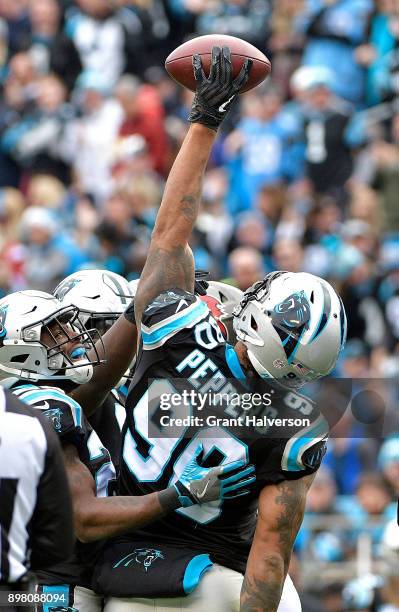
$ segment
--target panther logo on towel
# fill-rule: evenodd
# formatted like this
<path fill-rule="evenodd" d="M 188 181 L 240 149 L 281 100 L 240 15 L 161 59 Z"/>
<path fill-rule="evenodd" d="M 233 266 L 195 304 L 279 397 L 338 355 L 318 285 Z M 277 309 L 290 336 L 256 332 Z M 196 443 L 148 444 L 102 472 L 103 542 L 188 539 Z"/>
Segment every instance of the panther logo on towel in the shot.
<path fill-rule="evenodd" d="M 113 566 L 113 570 L 121 566 L 127 567 L 134 561 L 142 565 L 147 572 L 156 559 L 164 559 L 162 551 L 154 549 L 144 548 L 137 548 L 131 553 L 123 558 Z"/>

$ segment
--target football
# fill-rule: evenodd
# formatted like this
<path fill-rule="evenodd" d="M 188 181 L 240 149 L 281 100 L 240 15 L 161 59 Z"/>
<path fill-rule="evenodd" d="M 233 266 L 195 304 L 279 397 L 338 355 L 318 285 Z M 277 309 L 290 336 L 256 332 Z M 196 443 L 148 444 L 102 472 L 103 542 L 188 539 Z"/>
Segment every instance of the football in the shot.
<path fill-rule="evenodd" d="M 231 53 L 234 78 L 238 75 L 245 59 L 248 58 L 252 59 L 253 63 L 248 82 L 241 92 L 247 91 L 255 87 L 263 81 L 271 73 L 271 64 L 268 58 L 260 51 L 249 43 L 239 38 L 227 35 L 204 35 L 206 36 L 197 37 L 186 42 L 174 50 L 167 58 L 165 62 L 165 67 L 170 76 L 177 82 L 190 90 L 195 91 L 196 87 L 192 63 L 192 56 L 197 53 L 201 56 L 202 64 L 205 74 L 209 75 L 212 48 L 215 46 L 221 47 L 226 46 L 230 47 Z"/>

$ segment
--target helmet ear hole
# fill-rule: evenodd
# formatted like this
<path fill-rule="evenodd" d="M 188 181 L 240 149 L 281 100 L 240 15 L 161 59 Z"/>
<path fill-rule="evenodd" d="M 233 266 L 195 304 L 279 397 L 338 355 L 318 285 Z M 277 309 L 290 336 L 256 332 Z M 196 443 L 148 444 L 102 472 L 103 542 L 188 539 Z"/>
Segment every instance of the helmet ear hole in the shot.
<path fill-rule="evenodd" d="M 313 303 L 314 303 L 314 291 L 312 291 L 310 297 L 310 302 Z"/>
<path fill-rule="evenodd" d="M 257 323 L 256 322 L 256 321 L 252 315 L 251 316 L 251 328 L 255 331 L 257 331 L 258 327 Z"/>

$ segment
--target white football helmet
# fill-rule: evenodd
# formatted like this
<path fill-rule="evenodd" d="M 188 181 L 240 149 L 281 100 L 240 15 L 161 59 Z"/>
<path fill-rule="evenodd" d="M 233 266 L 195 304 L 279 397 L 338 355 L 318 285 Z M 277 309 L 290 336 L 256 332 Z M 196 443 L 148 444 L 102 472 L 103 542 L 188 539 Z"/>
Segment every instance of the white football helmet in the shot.
<path fill-rule="evenodd" d="M 226 283 L 210 280 L 212 281 L 207 281 L 208 285 L 205 295 L 217 301 L 215 312 L 211 304 L 207 302 L 213 315 L 215 316 L 228 342 L 234 346 L 237 340 L 233 325 L 233 312 L 244 296 L 244 292 L 236 287 Z M 204 301 L 207 299 L 203 297 Z"/>
<path fill-rule="evenodd" d="M 83 322 L 87 328 L 95 328 L 103 335 L 130 304 L 133 294 L 127 281 L 121 275 L 105 270 L 83 270 L 70 275 L 60 282 L 53 293 L 64 305 L 73 305 L 78 307 L 81 313 Z"/>
<path fill-rule="evenodd" d="M 79 317 L 79 309 L 71 306 L 64 306 L 53 296 L 44 292 L 27 290 L 13 293 L 0 300 L 0 381 L 3 386 L 10 386 L 19 380 L 37 381 L 52 378 L 69 380 L 78 384 L 82 384 L 90 380 L 93 372 L 93 366 L 99 362 L 91 331 L 85 329 Z M 89 361 L 86 354 L 87 349 L 93 349 L 97 357 L 96 361 Z M 72 351 L 67 351 L 71 342 L 74 347 Z M 49 340 L 50 345 L 45 344 L 45 335 Z"/>
<path fill-rule="evenodd" d="M 56 288 L 53 293 L 62 303 L 77 306 L 82 314 L 82 320 L 87 328 L 96 328 L 101 335 L 106 333 L 117 319 L 128 307 L 137 290 L 138 280 L 129 282 L 121 275 L 105 270 L 84 270 L 72 274 L 65 278 Z M 131 367 L 119 381 L 117 388 L 126 384 L 131 379 Z M 131 366 L 135 364 L 135 357 Z"/>
<path fill-rule="evenodd" d="M 245 292 L 240 304 L 234 312 L 234 327 L 238 339 L 245 343 L 252 366 L 261 377 L 267 379 L 275 379 L 285 386 L 294 388 L 322 377 L 331 372 L 345 343 L 346 337 L 346 317 L 344 307 L 340 298 L 328 282 L 316 276 L 306 273 L 280 272 L 269 273 L 263 280 L 256 283 Z"/>

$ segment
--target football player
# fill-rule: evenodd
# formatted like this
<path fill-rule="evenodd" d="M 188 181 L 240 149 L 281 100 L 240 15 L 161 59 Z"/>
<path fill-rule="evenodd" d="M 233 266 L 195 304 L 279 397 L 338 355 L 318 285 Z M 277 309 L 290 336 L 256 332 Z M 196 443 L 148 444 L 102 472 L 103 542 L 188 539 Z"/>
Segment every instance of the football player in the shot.
<path fill-rule="evenodd" d="M 81 319 L 87 329 L 95 328 L 102 336 L 106 333 L 130 304 L 135 293 L 135 287 L 118 274 L 105 270 L 83 270 L 70 275 L 60 282 L 53 293 L 64 305 L 72 305 L 79 308 Z M 110 454 L 117 472 L 119 467 L 121 432 L 125 418 L 125 410 L 124 405 L 126 396 L 121 389 L 125 389 L 130 373 L 130 368 L 116 388 L 110 390 L 104 399 L 102 389 L 98 390 L 96 396 L 93 392 L 87 412 L 89 422 Z M 132 337 L 132 352 L 134 352 L 136 343 Z"/>
<path fill-rule="evenodd" d="M 198 458 L 202 450 L 199 444 L 182 477 L 176 484 L 162 492 L 139 498 L 112 496 L 116 473 L 108 451 L 85 420 L 81 406 L 60 387 L 65 383 L 84 383 L 89 381 L 98 359 L 90 361 L 86 355 L 89 348 L 96 354 L 91 330 L 85 328 L 76 306 L 64 306 L 54 296 L 38 291 L 21 291 L 0 299 L 0 381 L 24 402 L 38 409 L 50 420 L 62 443 L 69 482 L 73 500 L 75 529 L 78 541 L 73 558 L 67 563 L 53 567 L 51 572 L 38 573 L 42 592 L 62 592 L 64 602 L 82 612 L 93 612 L 101 609 L 101 598 L 90 590 L 92 566 L 101 547 L 101 539 L 129 531 L 156 519 L 178 507 L 189 506 L 212 499 L 245 495 L 253 479 L 252 468 L 240 469 L 244 462 L 231 463 L 225 470 L 204 468 L 198 465 Z M 204 495 L 199 495 L 209 481 Z"/>
<path fill-rule="evenodd" d="M 213 48 L 209 78 L 204 74 L 199 55 L 192 57 L 197 88 L 189 120 L 191 125 L 168 178 L 155 226 L 147 259 L 135 297 L 135 316 L 141 337 L 135 372 L 127 399 L 119 490 L 122 495 L 144 495 L 160 490 L 179 479 L 184 464 L 201 442 L 205 452 L 206 465 L 220 465 L 233 460 L 252 461 L 257 467 L 257 491 L 233 504 L 227 501 L 180 509 L 131 536 L 131 550 L 142 550 L 143 543 L 154 552 L 140 575 L 141 558 L 137 552 L 127 571 L 120 567 L 117 539 L 108 548 L 109 555 L 114 554 L 115 567 L 126 573 L 125 599 L 111 598 L 106 605 L 106 612 L 116 612 L 169 609 L 216 610 L 266 611 L 295 612 L 301 609 L 299 599 L 287 576 L 292 547 L 303 517 L 307 492 L 325 451 L 328 424 L 311 401 L 294 390 L 305 382 L 318 379 L 332 370 L 345 341 L 346 320 L 342 302 L 328 282 L 309 274 L 281 272 L 272 273 L 246 291 L 233 319 L 238 341 L 234 348 L 227 344 L 208 308 L 194 292 L 194 262 L 188 240 L 197 218 L 201 192 L 201 182 L 218 128 L 248 77 L 250 61 L 246 61 L 238 77 L 233 81 L 229 48 Z M 148 382 L 162 380 L 171 393 L 181 385 L 197 393 L 213 391 L 241 396 L 249 391 L 265 393 L 271 397 L 271 405 L 251 405 L 251 415 L 290 418 L 296 425 L 288 427 L 269 424 L 267 429 L 248 428 L 240 435 L 228 425 L 174 429 L 172 436 L 150 435 L 149 425 L 160 414 L 159 406 Z M 188 591 L 174 577 L 182 569 L 178 554 L 181 549 L 209 555 L 215 566 L 202 577 L 196 576 L 197 588 L 184 598 Z M 243 408 L 227 404 L 214 409 L 222 417 L 243 416 Z M 183 403 L 178 409 L 190 415 L 194 407 Z M 124 542 L 119 551 L 127 550 Z"/>

